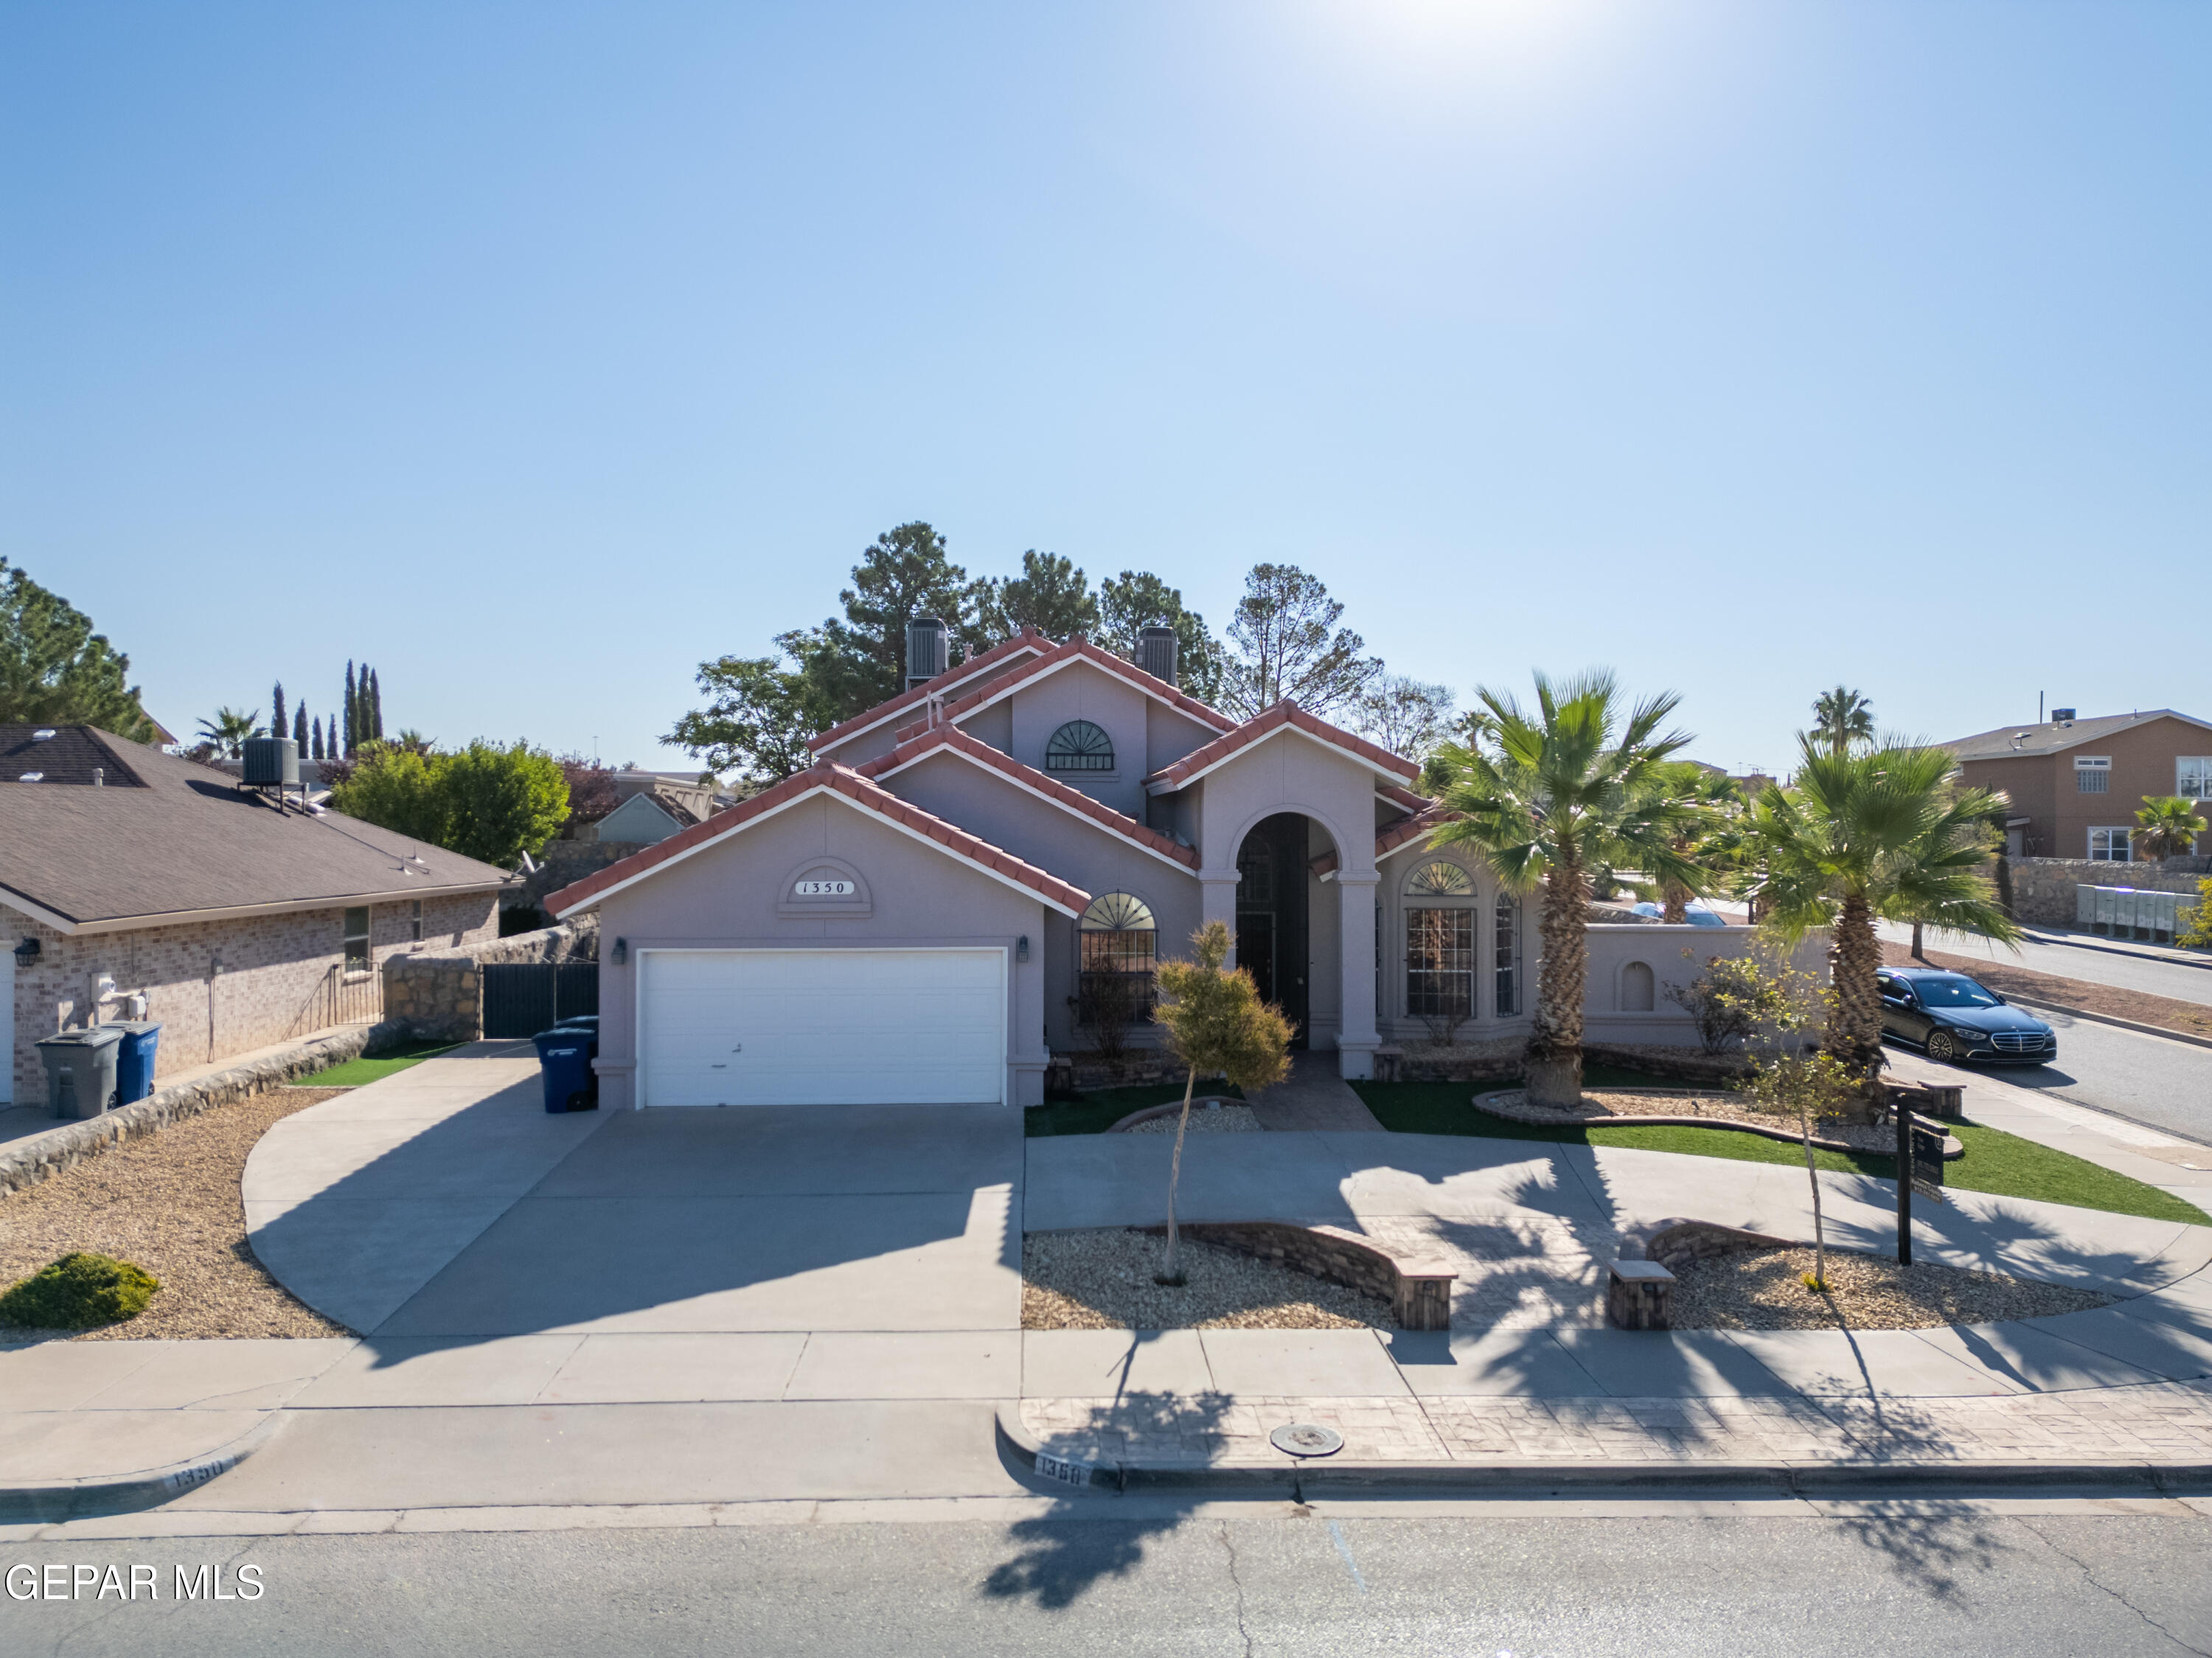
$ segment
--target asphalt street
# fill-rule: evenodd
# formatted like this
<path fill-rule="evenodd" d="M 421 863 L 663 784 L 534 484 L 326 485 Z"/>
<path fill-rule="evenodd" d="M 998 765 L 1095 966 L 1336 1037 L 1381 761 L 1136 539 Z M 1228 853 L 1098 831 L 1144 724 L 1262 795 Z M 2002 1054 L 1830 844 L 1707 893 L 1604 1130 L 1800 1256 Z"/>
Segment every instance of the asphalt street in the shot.
<path fill-rule="evenodd" d="M 2067 939 L 2047 932 L 2029 935 L 2016 951 L 1975 935 L 1931 931 L 1926 937 L 1923 948 L 1947 955 L 1990 960 L 2057 976 L 2212 1005 L 2212 955 L 2202 965 L 2153 958 Z M 1878 928 L 1884 939 L 1909 944 L 1911 932 L 1908 925 L 1885 922 Z"/>
<path fill-rule="evenodd" d="M 0 1601 L 0 1634 L 10 1655 L 140 1655 L 467 1654 L 477 1658 L 564 1658 L 565 1655 L 988 1655 L 1109 1650 L 1120 1655 L 1453 1655 L 1649 1658 L 1941 1652 L 1948 1657 L 2163 1654 L 2212 1650 L 2212 1520 L 2178 1503 L 2142 1499 L 2133 1514 L 2076 1503 L 2050 1510 L 1820 1517 L 1791 1503 L 1778 1515 L 1663 1510 L 1616 1517 L 1446 1516 L 1395 1518 L 1272 1503 L 1249 1514 L 1158 1512 L 984 1523 L 742 1525 L 719 1529 L 538 1532 L 0 1545 L 7 1564 L 156 1565 L 162 1600 Z M 167 1596 L 173 1563 L 258 1566 L 259 1600 L 180 1604 Z"/>
<path fill-rule="evenodd" d="M 2042 1066 L 2008 1066 L 1992 1069 L 2002 1080 L 2035 1092 L 2108 1112 L 2212 1145 L 2212 1050 L 2048 1011 L 2035 1011 L 2057 1031 L 2060 1051 L 2056 1063 Z"/>

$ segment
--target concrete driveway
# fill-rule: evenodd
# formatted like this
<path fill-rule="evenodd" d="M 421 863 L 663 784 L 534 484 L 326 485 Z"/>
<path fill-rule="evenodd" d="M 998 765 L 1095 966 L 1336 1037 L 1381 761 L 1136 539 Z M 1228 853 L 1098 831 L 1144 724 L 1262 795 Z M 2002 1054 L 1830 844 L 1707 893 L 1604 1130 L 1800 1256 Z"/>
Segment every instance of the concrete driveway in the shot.
<path fill-rule="evenodd" d="M 538 1097 L 535 1061 L 510 1044 L 488 1044 L 418 1066 L 285 1120 L 255 1148 L 242 1181 L 254 1248 L 295 1294 L 369 1338 L 294 1402 L 303 1406 L 849 1398 L 995 1398 L 1018 1391 L 1020 1114 L 997 1107 L 823 1107 L 545 1114 Z"/>

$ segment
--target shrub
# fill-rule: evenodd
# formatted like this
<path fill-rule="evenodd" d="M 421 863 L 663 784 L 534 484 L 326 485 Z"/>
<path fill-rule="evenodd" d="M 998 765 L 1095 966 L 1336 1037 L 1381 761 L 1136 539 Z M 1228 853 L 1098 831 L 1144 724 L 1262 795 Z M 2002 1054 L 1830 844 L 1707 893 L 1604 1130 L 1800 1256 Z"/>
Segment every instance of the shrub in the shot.
<path fill-rule="evenodd" d="M 0 1319 L 18 1326 L 54 1329 L 82 1329 L 132 1318 L 143 1310 L 160 1285 L 157 1280 L 136 1265 L 100 1254 L 76 1252 L 64 1256 L 0 1294 Z"/>
<path fill-rule="evenodd" d="M 1785 963 L 1770 963 L 1748 956 L 1733 958 L 1709 957 L 1706 972 L 1686 987 L 1670 982 L 1664 987 L 1664 997 L 1692 1016 L 1705 1054 L 1717 1054 L 1744 1045 L 1764 1028 L 1790 1025 L 1808 992 L 1804 975 Z"/>
<path fill-rule="evenodd" d="M 2181 945 L 2193 947 L 2212 947 L 2212 878 L 2200 882 L 2198 903 L 2183 911 L 2186 925 L 2176 941 Z"/>

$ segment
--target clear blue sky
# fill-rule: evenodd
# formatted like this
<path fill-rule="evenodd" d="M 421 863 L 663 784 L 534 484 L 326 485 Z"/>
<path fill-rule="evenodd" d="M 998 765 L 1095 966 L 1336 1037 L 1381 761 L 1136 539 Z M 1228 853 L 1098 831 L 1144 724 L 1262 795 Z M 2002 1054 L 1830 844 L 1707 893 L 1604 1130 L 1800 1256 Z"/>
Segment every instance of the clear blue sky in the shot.
<path fill-rule="evenodd" d="M 2206 542 L 2212 504 L 2212 7 L 2199 3 L 1467 3 L 848 6 L 617 3 L 127 6 L 9 0 L 0 11 L 0 550 L 92 611 L 175 729 L 225 702 L 265 708 L 271 678 L 327 713 L 349 655 L 380 665 L 389 722 L 676 764 L 656 739 L 692 701 L 695 664 L 826 615 L 857 551 L 890 524 L 929 519 L 973 574 L 1003 573 L 1035 545 L 1100 573 L 1154 568 L 1220 626 L 1250 562 L 1287 560 L 1320 574 L 1391 667 L 1466 688 L 1606 662 L 1634 689 L 1677 688 L 1704 758 L 1778 765 L 1819 688 L 1854 683 L 1889 724 L 1940 738 L 2033 717 L 2039 691 L 2091 713 L 2171 704 L 2212 718 Z"/>

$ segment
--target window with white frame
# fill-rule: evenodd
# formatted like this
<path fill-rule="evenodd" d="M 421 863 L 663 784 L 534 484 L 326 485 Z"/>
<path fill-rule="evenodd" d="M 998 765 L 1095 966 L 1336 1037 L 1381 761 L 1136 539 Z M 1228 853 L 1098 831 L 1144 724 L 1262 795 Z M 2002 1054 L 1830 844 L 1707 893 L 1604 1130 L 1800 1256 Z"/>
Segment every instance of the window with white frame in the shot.
<path fill-rule="evenodd" d="M 1473 1016 L 1475 960 L 1475 884 L 1468 872 L 1455 864 L 1439 859 L 1417 867 L 1407 883 L 1407 1011 L 1412 1016 L 1443 1023 L 1446 1035 L 1451 1024 Z"/>
<path fill-rule="evenodd" d="M 2212 756 L 2179 756 L 2176 762 L 2177 775 L 2175 793 L 2178 797 L 2197 801 L 2212 799 Z"/>
<path fill-rule="evenodd" d="M 2093 827 L 2088 831 L 2088 859 L 2093 861 L 2109 861 L 2127 862 L 2131 860 L 2131 829 L 2125 827 Z"/>
<path fill-rule="evenodd" d="M 422 940 L 424 934 L 424 908 L 423 901 L 418 899 L 412 902 L 411 920 L 411 939 L 418 943 Z"/>
<path fill-rule="evenodd" d="M 2074 762 L 2077 793 L 2108 793 L 2112 761 L 2109 756 L 2076 756 Z"/>
<path fill-rule="evenodd" d="M 366 975 L 371 969 L 369 910 L 367 907 L 344 908 L 342 926 L 343 969 L 348 975 Z"/>

